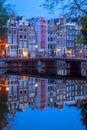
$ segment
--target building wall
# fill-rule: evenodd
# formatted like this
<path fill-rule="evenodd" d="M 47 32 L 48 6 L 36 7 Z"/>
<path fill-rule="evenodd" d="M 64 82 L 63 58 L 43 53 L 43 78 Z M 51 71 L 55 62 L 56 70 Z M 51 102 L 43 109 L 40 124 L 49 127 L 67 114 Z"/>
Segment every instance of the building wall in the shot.
<path fill-rule="evenodd" d="M 7 38 L 8 42 L 7 51 L 7 56 L 12 57 L 18 57 L 18 27 L 15 14 L 13 13 L 12 13 L 9 18 L 7 25 L 8 29 L 8 40 Z"/>
<path fill-rule="evenodd" d="M 63 56 L 66 54 L 68 54 L 72 56 L 75 52 L 75 44 L 74 44 L 77 33 L 80 29 L 77 23 L 75 22 L 68 21 L 68 22 L 62 17 L 55 19 L 46 20 L 44 17 L 28 20 L 24 17 L 23 17 L 17 21 L 16 22 L 16 17 L 14 13 L 13 12 L 10 16 L 7 24 L 8 28 L 8 47 L 6 50 L 8 54 L 8 56 L 13 57 L 26 57 L 49 56 L 54 56 L 58 57 L 59 56 Z"/>
<path fill-rule="evenodd" d="M 36 32 L 33 24 L 29 23 L 27 19 L 24 17 L 22 17 L 21 21 L 20 18 L 17 22 L 16 19 L 16 17 L 14 13 L 10 15 L 9 18 L 7 25 L 8 29 L 8 45 L 7 52 L 7 56 L 12 57 L 36 57 L 38 49 L 37 46 L 37 41 Z"/>
<path fill-rule="evenodd" d="M 44 19 L 46 18 L 40 17 L 42 18 L 38 18 L 36 22 L 35 28 L 36 30 L 37 38 L 38 48 L 39 56 L 45 56 L 48 50 L 48 34 L 47 36 L 48 32 L 47 34 L 48 31 L 47 20 Z"/>

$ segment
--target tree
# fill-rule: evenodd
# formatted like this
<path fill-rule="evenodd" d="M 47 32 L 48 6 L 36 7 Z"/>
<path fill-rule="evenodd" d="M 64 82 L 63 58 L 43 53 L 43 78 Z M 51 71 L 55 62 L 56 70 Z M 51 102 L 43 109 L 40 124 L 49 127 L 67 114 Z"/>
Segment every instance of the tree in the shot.
<path fill-rule="evenodd" d="M 75 48 L 79 50 L 82 48 L 84 41 L 82 33 L 82 31 L 78 31 L 78 33 L 75 39 Z"/>
<path fill-rule="evenodd" d="M 4 126 L 5 128 L 8 123 L 7 116 L 8 111 L 7 100 L 7 93 L 0 92 L 0 130 L 3 130 Z"/>
<path fill-rule="evenodd" d="M 54 11 L 55 8 L 57 8 L 59 12 L 63 14 L 64 15 L 70 15 L 74 16 L 78 15 L 76 16 L 80 15 L 78 16 L 87 15 L 87 0 L 45 0 L 44 4 L 41 6 L 43 6 L 50 11 Z M 62 10 L 62 12 L 59 11 Z"/>
<path fill-rule="evenodd" d="M 5 37 L 7 35 L 5 35 L 7 31 L 7 26 L 6 28 L 7 21 L 9 14 L 9 13 L 11 10 L 11 5 L 9 4 L 6 5 L 6 1 L 8 0 L 0 0 L 0 39 Z"/>
<path fill-rule="evenodd" d="M 55 9 L 56 7 L 59 12 L 61 16 L 62 15 L 63 15 L 67 17 L 71 17 L 75 16 L 73 17 L 78 17 L 78 20 L 80 20 L 82 27 L 81 31 L 82 31 L 83 38 L 84 44 L 87 44 L 87 35 L 86 37 L 87 33 L 87 0 L 45 0 L 44 4 L 41 6 L 45 6 L 43 7 L 47 9 L 51 12 L 53 12 Z"/>
<path fill-rule="evenodd" d="M 86 100 L 82 101 L 85 102 L 81 104 L 81 120 L 86 129 L 87 130 L 87 101 Z"/>
<path fill-rule="evenodd" d="M 82 27 L 81 31 L 83 35 L 83 38 L 84 44 L 87 44 L 87 16 L 83 16 L 85 17 L 81 17 L 81 21 Z"/>

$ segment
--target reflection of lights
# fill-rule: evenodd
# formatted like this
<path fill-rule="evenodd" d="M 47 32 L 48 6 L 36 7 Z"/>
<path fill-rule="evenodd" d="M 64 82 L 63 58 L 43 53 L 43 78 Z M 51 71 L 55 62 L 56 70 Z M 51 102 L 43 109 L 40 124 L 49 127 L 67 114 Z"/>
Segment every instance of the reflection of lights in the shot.
<path fill-rule="evenodd" d="M 81 53 L 82 53 L 82 50 L 78 51 Z"/>
<path fill-rule="evenodd" d="M 60 109 L 61 113 L 63 110 L 64 109 Z"/>
<path fill-rule="evenodd" d="M 38 83 L 35 83 L 35 87 L 38 87 Z"/>
<path fill-rule="evenodd" d="M 1 86 L 0 89 L 1 91 Z"/>
<path fill-rule="evenodd" d="M 6 90 L 9 91 L 9 88 L 7 86 Z"/>
<path fill-rule="evenodd" d="M 54 54 L 56 51 L 57 50 L 54 50 Z"/>

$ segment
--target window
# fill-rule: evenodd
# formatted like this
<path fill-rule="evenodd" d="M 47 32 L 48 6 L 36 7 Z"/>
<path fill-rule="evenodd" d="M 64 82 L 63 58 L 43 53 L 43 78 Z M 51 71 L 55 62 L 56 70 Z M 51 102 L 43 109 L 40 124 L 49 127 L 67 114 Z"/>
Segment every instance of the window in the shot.
<path fill-rule="evenodd" d="M 16 30 L 14 30 L 14 34 L 16 34 Z"/>
<path fill-rule="evenodd" d="M 8 30 L 8 33 L 11 34 L 12 33 L 11 30 Z"/>
<path fill-rule="evenodd" d="M 24 96 L 24 101 L 27 101 L 27 96 Z"/>
<path fill-rule="evenodd" d="M 8 36 L 8 43 L 11 43 L 12 41 L 12 37 L 10 36 Z"/>
<path fill-rule="evenodd" d="M 26 35 L 24 35 L 24 39 L 26 39 Z"/>
<path fill-rule="evenodd" d="M 28 49 L 31 50 L 31 45 L 30 46 L 29 44 Z"/>
<path fill-rule="evenodd" d="M 23 45 L 21 41 L 19 44 L 20 49 L 21 47 L 22 49 L 22 45 Z"/>
<path fill-rule="evenodd" d="M 23 31 L 22 27 L 21 29 L 20 27 L 20 31 Z"/>
<path fill-rule="evenodd" d="M 25 41 L 23 45 L 24 45 L 24 49 L 25 48 L 27 47 L 27 43 Z"/>
<path fill-rule="evenodd" d="M 52 37 L 51 40 L 52 41 L 53 41 Z"/>
<path fill-rule="evenodd" d="M 31 30 L 33 30 L 33 26 L 31 26 Z"/>
<path fill-rule="evenodd" d="M 20 35 L 20 39 L 22 39 L 22 35 Z"/>
<path fill-rule="evenodd" d="M 34 39 L 33 38 L 32 43 L 35 43 L 36 41 L 36 39 Z"/>
<path fill-rule="evenodd" d="M 17 41 L 17 37 L 15 35 L 13 38 L 13 43 L 15 43 L 16 45 Z"/>
<path fill-rule="evenodd" d="M 25 27 L 24 32 L 26 32 L 26 28 Z"/>

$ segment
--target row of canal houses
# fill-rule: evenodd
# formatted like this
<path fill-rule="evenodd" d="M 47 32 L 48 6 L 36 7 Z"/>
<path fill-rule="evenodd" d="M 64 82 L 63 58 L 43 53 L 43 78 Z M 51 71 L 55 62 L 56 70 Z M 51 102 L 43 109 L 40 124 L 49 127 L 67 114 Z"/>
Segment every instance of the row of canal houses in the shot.
<path fill-rule="evenodd" d="M 15 115 L 17 110 L 19 111 L 23 111 L 24 112 L 29 107 L 33 109 L 42 110 L 43 110 L 48 107 L 54 108 L 58 108 L 59 110 L 63 110 L 64 108 L 64 103 L 65 103 L 69 106 L 76 106 L 79 108 L 81 103 L 83 100 L 87 100 L 87 82 L 82 80 L 73 80 L 55 79 L 49 79 L 30 77 L 26 76 L 22 76 L 14 75 L 16 76 L 10 75 L 7 77 L 0 77 L 0 94 L 4 94 L 3 98 L 4 100 L 6 96 L 6 102 L 8 106 L 8 109 L 11 115 L 13 116 Z M 1 97 L 0 100 L 1 102 Z"/>
<path fill-rule="evenodd" d="M 11 57 L 28 57 L 47 56 L 62 56 L 66 53 L 67 54 L 72 55 L 76 54 L 75 41 L 75 39 L 78 33 L 80 32 L 81 26 L 78 21 L 77 19 L 64 19 L 64 17 L 60 17 L 60 18 L 46 20 L 46 19 L 42 17 L 38 18 L 27 19 L 24 17 L 17 17 L 15 13 L 11 13 L 9 16 L 9 19 L 7 23 L 8 32 L 7 35 L 7 43 L 5 47 L 6 52 L 4 52 L 3 55 L 6 53 L 6 56 Z M 79 49 L 79 52 L 83 53 L 83 46 L 82 45 Z M 3 50 L 4 49 L 1 49 L 1 53 Z"/>

